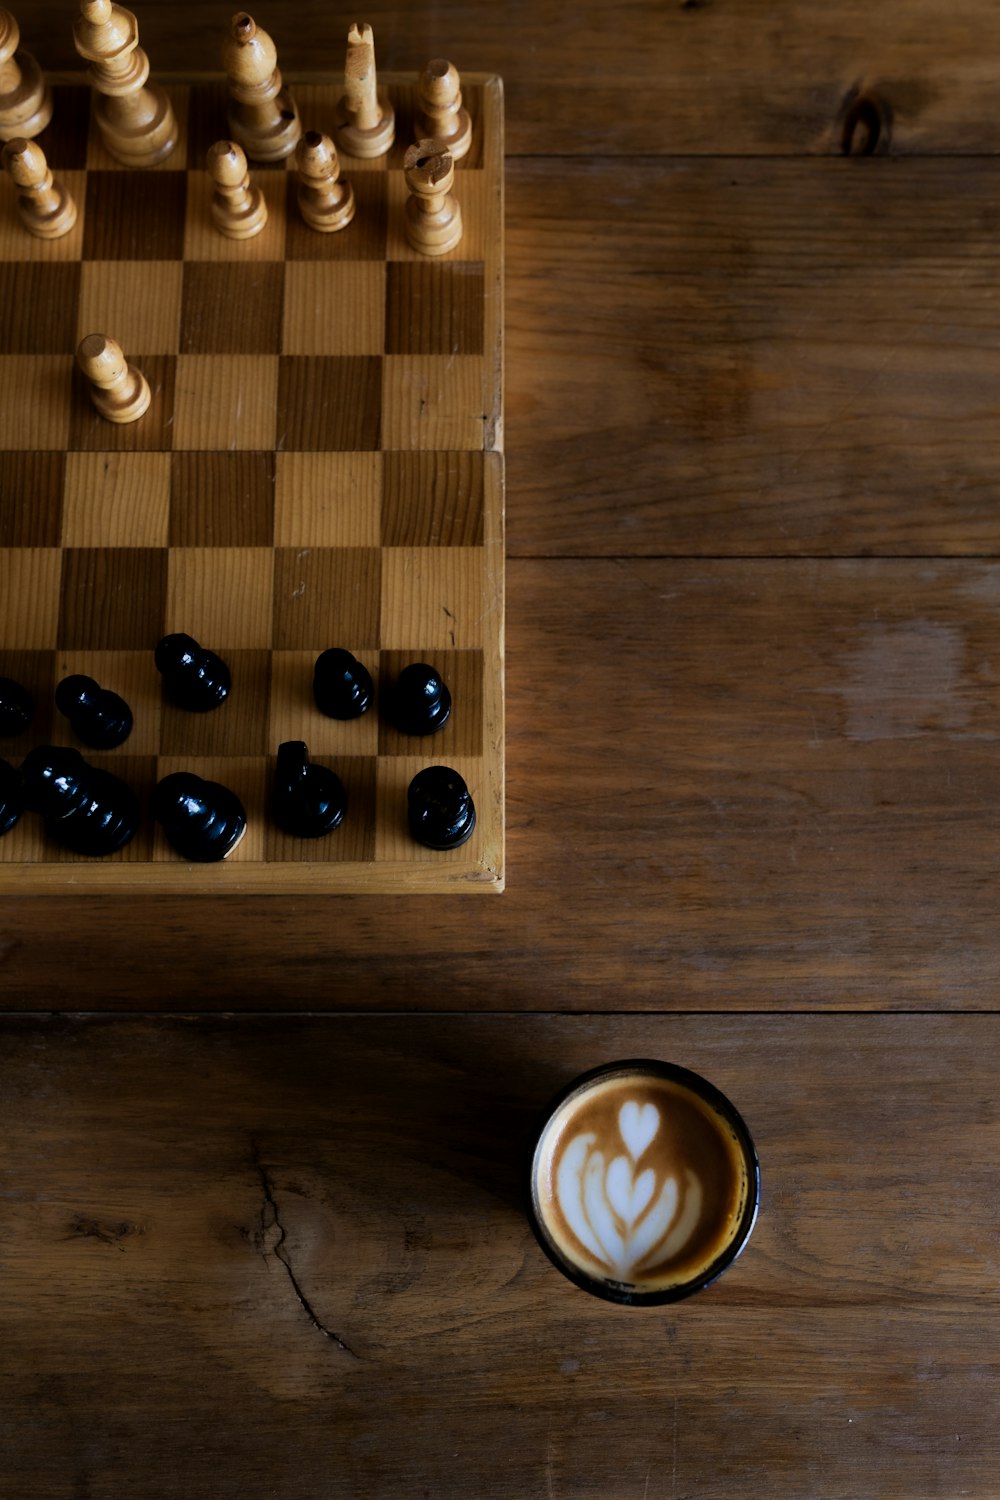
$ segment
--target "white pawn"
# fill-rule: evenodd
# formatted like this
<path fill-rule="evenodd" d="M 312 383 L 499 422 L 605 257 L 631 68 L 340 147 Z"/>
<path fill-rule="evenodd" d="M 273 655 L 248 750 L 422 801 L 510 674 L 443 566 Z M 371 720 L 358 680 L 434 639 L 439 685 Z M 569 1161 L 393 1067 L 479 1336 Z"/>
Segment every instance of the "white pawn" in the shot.
<path fill-rule="evenodd" d="M 31 55 L 17 50 L 20 35 L 17 21 L 8 10 L 0 8 L 0 140 L 5 141 L 20 138 L 33 138 L 45 128 L 51 119 L 53 106 L 51 92 L 37 63 Z"/>
<path fill-rule="evenodd" d="M 267 222 L 268 210 L 263 194 L 259 188 L 251 186 L 245 153 L 236 142 L 222 140 L 215 143 L 207 152 L 207 166 L 214 188 L 211 209 L 212 218 L 216 228 L 225 236 L 232 239 L 247 239 L 259 234 Z"/>
<path fill-rule="evenodd" d="M 347 226 L 354 217 L 355 201 L 352 185 L 339 179 L 339 163 L 335 146 L 329 136 L 316 131 L 308 131 L 296 147 L 296 166 L 299 174 L 298 203 L 303 219 L 309 227 L 320 232 L 335 232 Z"/>
<path fill-rule="evenodd" d="M 463 104 L 458 70 L 446 59 L 435 59 L 427 64 L 419 79 L 417 130 L 418 137 L 437 139 L 445 144 L 453 160 L 457 161 L 468 153 L 472 139 L 472 121 Z"/>
<path fill-rule="evenodd" d="M 404 175 L 410 195 L 406 204 L 405 228 L 408 245 L 422 254 L 430 256 L 443 255 L 457 246 L 462 237 L 463 227 L 460 207 L 451 190 L 454 182 L 455 172 L 453 159 L 440 141 L 423 140 L 408 148 L 404 158 Z"/>
<path fill-rule="evenodd" d="M 24 226 L 32 234 L 41 239 L 56 239 L 69 232 L 77 221 L 77 210 L 74 200 L 60 182 L 53 178 L 41 147 L 37 143 L 23 139 L 16 139 L 9 142 L 3 149 L 3 163 L 18 189 L 17 208 Z"/>
<path fill-rule="evenodd" d="M 130 423 L 142 416 L 150 404 L 151 394 L 148 383 L 140 370 L 128 362 L 120 345 L 109 337 L 96 333 L 85 336 L 76 351 L 78 364 L 90 383 L 92 400 L 98 412 L 107 420 L 117 424 Z"/>

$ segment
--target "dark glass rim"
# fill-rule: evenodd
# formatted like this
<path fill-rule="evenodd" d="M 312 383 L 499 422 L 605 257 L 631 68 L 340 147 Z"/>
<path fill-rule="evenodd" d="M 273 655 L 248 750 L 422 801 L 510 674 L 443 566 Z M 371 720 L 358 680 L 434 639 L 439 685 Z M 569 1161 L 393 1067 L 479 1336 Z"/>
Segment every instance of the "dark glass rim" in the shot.
<path fill-rule="evenodd" d="M 742 1115 L 724 1093 L 703 1076 L 680 1065 L 650 1058 L 627 1058 L 595 1067 L 571 1079 L 547 1104 L 532 1135 L 527 1174 L 528 1221 L 539 1244 L 550 1261 L 572 1283 L 595 1296 L 620 1306 L 652 1306 L 680 1302 L 710 1285 L 738 1258 L 748 1241 L 756 1222 L 760 1201 L 760 1165 L 754 1140 Z M 738 1140 L 747 1165 L 747 1198 L 733 1238 L 724 1250 L 692 1280 L 666 1289 L 643 1292 L 621 1283 L 590 1277 L 561 1254 L 544 1229 L 536 1208 L 535 1169 L 540 1144 L 553 1117 L 574 1094 L 583 1091 L 599 1080 L 624 1072 L 639 1072 L 681 1084 L 717 1111 L 732 1129 Z"/>

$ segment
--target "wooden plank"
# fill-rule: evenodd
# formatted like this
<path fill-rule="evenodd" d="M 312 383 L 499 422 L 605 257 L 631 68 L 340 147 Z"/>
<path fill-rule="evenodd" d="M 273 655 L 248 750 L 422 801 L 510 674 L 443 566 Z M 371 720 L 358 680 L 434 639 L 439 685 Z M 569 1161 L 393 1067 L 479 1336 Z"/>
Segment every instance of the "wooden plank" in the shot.
<path fill-rule="evenodd" d="M 5 1007 L 93 1007 L 475 1010 L 585 1009 L 993 1008 L 996 1004 L 997 665 L 1000 660 L 1000 567 L 972 560 L 634 560 L 519 562 L 509 568 L 510 860 L 516 875 L 504 896 L 473 917 L 468 904 L 321 898 L 134 902 L 7 897 L 0 909 L 0 990 Z"/>
<path fill-rule="evenodd" d="M 840 152 L 846 119 L 859 96 L 877 103 L 883 123 L 882 145 L 901 152 L 996 152 L 1000 147 L 993 61 L 1000 53 L 1000 14 L 975 0 L 956 0 L 946 7 L 928 0 L 885 0 L 874 6 L 839 0 L 818 6 L 808 0 L 745 0 L 738 6 L 688 0 L 656 5 L 630 0 L 609 7 L 603 0 L 581 0 L 570 21 L 561 9 L 515 0 L 501 8 L 479 0 L 439 11 L 433 7 L 370 4 L 365 13 L 374 28 L 380 68 L 414 72 L 433 56 L 451 56 L 460 69 L 497 73 L 510 79 L 510 150 L 516 154 L 673 153 L 791 154 Z M 216 66 L 227 14 L 162 0 L 143 0 L 140 18 L 142 40 L 155 71 Z M 305 2 L 287 14 L 267 15 L 283 69 L 343 70 L 346 23 Z M 48 69 L 76 66 L 66 6 L 53 0 L 18 8 L 25 44 Z"/>
<path fill-rule="evenodd" d="M 623 1496 L 744 1493 L 946 1497 L 989 1494 L 997 1468 L 998 1259 L 993 1202 L 1000 1134 L 997 1017 L 770 1017 L 660 1018 L 398 1019 L 83 1022 L 57 1018 L 3 1023 L 0 1071 L 5 1201 L 0 1299 L 5 1484 L 17 1496 L 210 1494 L 220 1499 L 262 1490 L 301 1500 L 335 1487 L 345 1495 Z M 637 1312 L 601 1303 L 563 1281 L 537 1248 L 521 1210 L 520 1173 L 533 1118 L 555 1088 L 591 1063 L 637 1053 L 683 1061 L 721 1085 L 748 1118 L 761 1156 L 765 1200 L 746 1252 L 714 1287 L 676 1308 Z"/>
<path fill-rule="evenodd" d="M 510 549 L 518 555 L 825 555 L 994 553 L 1000 550 L 1000 468 L 994 395 L 1000 375 L 1000 329 L 991 290 L 999 275 L 990 164 L 984 161 L 628 162 L 515 163 L 509 175 L 508 381 Z"/>

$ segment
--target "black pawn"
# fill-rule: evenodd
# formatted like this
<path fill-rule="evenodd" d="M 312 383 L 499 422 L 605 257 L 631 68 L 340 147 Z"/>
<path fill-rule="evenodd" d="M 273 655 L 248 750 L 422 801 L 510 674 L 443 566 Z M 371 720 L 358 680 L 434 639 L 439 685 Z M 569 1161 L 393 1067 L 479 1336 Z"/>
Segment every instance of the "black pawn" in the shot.
<path fill-rule="evenodd" d="M 350 720 L 361 716 L 369 709 L 373 695 L 373 683 L 369 670 L 348 651 L 342 648 L 332 648 L 325 651 L 317 658 L 314 669 L 313 689 L 316 706 L 325 716 L 339 720 Z"/>
<path fill-rule="evenodd" d="M 450 716 L 452 703 L 450 691 L 435 668 L 425 663 L 415 663 L 408 666 L 400 673 L 391 696 L 390 717 L 399 731 L 410 736 L 427 736 L 442 728 Z"/>
<path fill-rule="evenodd" d="M 191 712 L 207 712 L 220 706 L 228 697 L 232 682 L 230 668 L 217 654 L 202 648 L 190 635 L 175 633 L 162 638 L 155 649 L 155 663 L 162 675 L 167 695 L 176 706 Z"/>
<path fill-rule="evenodd" d="M 435 850 L 454 849 L 465 843 L 475 829 L 476 817 L 474 804 L 465 782 L 455 770 L 444 766 L 431 766 L 420 771 L 410 783 L 407 796 L 408 824 L 412 837 L 426 847 Z"/>
<path fill-rule="evenodd" d="M 246 810 L 237 795 L 221 784 L 202 779 L 189 772 L 177 772 L 164 777 L 154 789 L 152 804 L 153 815 L 162 826 L 168 841 L 177 853 L 191 862 L 214 862 L 222 860 L 236 847 L 247 826 Z"/>
<path fill-rule="evenodd" d="M 0 736 L 8 737 L 18 735 L 28 728 L 34 713 L 34 703 L 30 694 L 21 684 L 10 678 L 0 676 Z"/>
<path fill-rule="evenodd" d="M 25 805 L 22 779 L 15 767 L 5 760 L 0 759 L 0 837 L 8 832 L 17 822 L 23 813 Z"/>
<path fill-rule="evenodd" d="M 100 687 L 94 680 L 84 675 L 75 674 L 65 678 L 58 684 L 55 694 L 56 707 L 67 717 L 74 732 L 89 747 L 100 750 L 107 750 L 118 746 L 128 738 L 133 726 L 133 716 L 129 705 L 117 693 Z"/>
<path fill-rule="evenodd" d="M 308 839 L 322 837 L 337 827 L 343 820 L 347 803 L 346 792 L 338 776 L 327 766 L 309 763 L 307 747 L 304 742 L 290 741 L 281 744 L 278 749 L 272 799 L 272 812 L 276 825 L 289 836 Z"/>
<path fill-rule="evenodd" d="M 87 762 L 78 751 L 70 747 L 41 746 L 29 752 L 21 767 L 27 808 L 41 815 L 52 835 L 73 852 L 96 857 L 112 854 L 134 838 L 139 822 L 139 807 L 134 793 L 120 778 Z"/>

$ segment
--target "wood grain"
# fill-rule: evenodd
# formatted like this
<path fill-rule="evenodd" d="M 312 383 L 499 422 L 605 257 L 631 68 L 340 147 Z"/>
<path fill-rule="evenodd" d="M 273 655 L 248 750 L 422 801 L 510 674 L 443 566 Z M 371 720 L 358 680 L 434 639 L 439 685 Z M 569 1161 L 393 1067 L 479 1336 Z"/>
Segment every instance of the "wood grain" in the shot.
<path fill-rule="evenodd" d="M 698 1020 L 667 1016 L 651 1019 L 492 1019 L 5 1022 L 0 1081 L 5 1147 L 4 1276 L 2 1280 L 5 1484 L 24 1497 L 113 1493 L 316 1496 L 336 1473 L 338 1492 L 374 1497 L 477 1493 L 493 1497 L 730 1496 L 752 1483 L 777 1496 L 988 1496 L 999 1453 L 993 1402 L 983 1397 L 999 1377 L 994 1286 L 1000 1272 L 991 1204 L 999 1139 L 996 1017 L 925 1018 L 853 1017 Z M 533 1121 L 555 1088 L 593 1062 L 628 1055 L 665 1056 L 696 1068 L 725 1090 L 748 1119 L 762 1159 L 763 1210 L 746 1252 L 715 1286 L 676 1308 L 641 1312 L 604 1305 L 562 1280 L 537 1248 L 522 1212 L 520 1175 Z"/>
<path fill-rule="evenodd" d="M 6 1006 L 145 1006 L 198 1008 L 473 1009 L 992 1008 L 996 1005 L 995 808 L 1000 797 L 995 709 L 1000 641 L 1000 576 L 994 563 L 963 560 L 637 560 L 514 563 L 509 570 L 509 859 L 516 876 L 487 913 L 420 900 L 329 902 L 304 891 L 294 900 L 165 900 L 139 905 L 84 899 L 7 899 L 0 911 L 2 990 Z"/>
<path fill-rule="evenodd" d="M 807 0 L 744 0 L 738 7 L 715 0 L 673 0 L 659 4 L 628 0 L 614 6 L 583 0 L 569 22 L 562 8 L 515 0 L 500 9 L 486 0 L 468 0 L 455 8 L 371 4 L 364 13 L 373 27 L 379 69 L 417 72 L 431 57 L 448 56 L 464 71 L 496 72 L 507 79 L 511 150 L 520 155 L 611 155 L 625 153 L 828 154 L 842 151 L 846 124 L 858 99 L 874 102 L 882 124 L 879 148 L 905 152 L 995 152 L 1000 146 L 992 60 L 1000 54 L 1000 14 L 977 0 L 957 0 L 946 6 L 927 0 L 887 0 L 875 7 L 839 0 L 818 6 Z M 173 0 L 143 0 L 139 34 L 156 72 L 216 66 L 229 12 L 223 6 L 180 6 Z M 304 2 L 285 15 L 279 9 L 267 17 L 284 73 L 295 68 L 342 72 L 347 24 L 324 9 Z M 17 8 L 25 45 L 48 69 L 77 66 L 66 8 L 55 0 L 37 0 Z"/>

